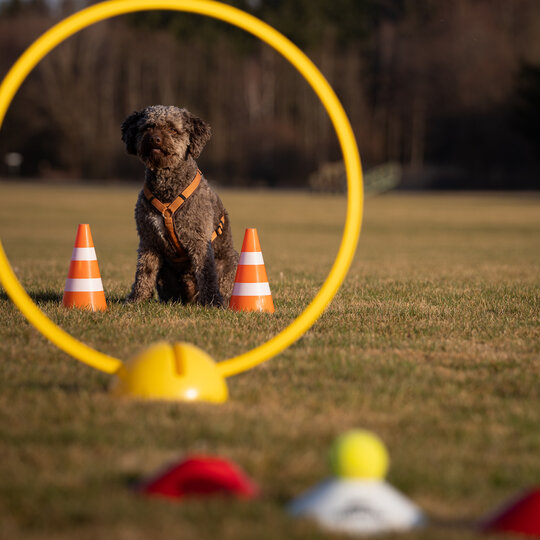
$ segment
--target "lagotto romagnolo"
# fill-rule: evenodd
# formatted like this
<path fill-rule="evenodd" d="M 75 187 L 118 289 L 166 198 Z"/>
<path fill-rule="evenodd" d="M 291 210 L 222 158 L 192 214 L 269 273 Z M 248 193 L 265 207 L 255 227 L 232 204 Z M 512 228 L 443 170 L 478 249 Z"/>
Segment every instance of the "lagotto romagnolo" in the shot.
<path fill-rule="evenodd" d="M 135 217 L 139 241 L 137 268 L 132 289 L 126 301 L 131 302 L 147 300 L 153 297 L 156 289 L 160 300 L 226 307 L 233 287 L 238 255 L 233 246 L 229 217 L 220 199 L 199 170 L 196 161 L 211 135 L 211 127 L 183 107 L 155 105 L 133 113 L 122 124 L 122 138 L 128 153 L 138 156 L 145 166 L 145 185 L 138 198 L 135 209 Z"/>

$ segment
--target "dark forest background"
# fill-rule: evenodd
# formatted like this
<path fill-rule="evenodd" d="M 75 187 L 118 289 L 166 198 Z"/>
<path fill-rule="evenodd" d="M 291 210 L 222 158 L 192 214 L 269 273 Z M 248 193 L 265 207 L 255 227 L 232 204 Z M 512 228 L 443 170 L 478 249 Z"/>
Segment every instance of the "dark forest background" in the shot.
<path fill-rule="evenodd" d="M 540 182 L 540 0 L 236 0 L 228 2 L 270 23 L 300 47 L 327 77 L 344 105 L 356 135 L 365 169 L 387 164 L 399 165 L 402 188 L 463 189 L 538 189 Z M 340 149 L 327 115 L 311 88 L 291 66 L 271 48 L 235 27 L 196 15 L 151 11 L 104 21 L 75 35 L 50 53 L 33 71 L 15 97 L 0 133 L 0 176 L 19 175 L 47 179 L 141 179 L 142 169 L 135 158 L 126 155 L 120 139 L 120 123 L 131 111 L 156 103 L 182 105 L 210 122 L 214 134 L 199 163 L 209 177 L 229 186 L 307 187 L 314 172 L 341 160 Z M 29 0 L 3 0 L 0 4 L 0 77 L 4 76 L 18 56 L 34 39 L 64 16 L 92 2 Z M 24 159 L 18 166 L 17 153 Z"/>

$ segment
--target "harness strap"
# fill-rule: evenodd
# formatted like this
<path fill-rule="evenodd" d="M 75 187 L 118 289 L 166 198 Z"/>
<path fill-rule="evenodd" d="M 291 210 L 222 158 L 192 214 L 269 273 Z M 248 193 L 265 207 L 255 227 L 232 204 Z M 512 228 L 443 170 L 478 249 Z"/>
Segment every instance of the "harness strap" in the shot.
<path fill-rule="evenodd" d="M 181 244 L 174 228 L 174 216 L 176 212 L 187 199 L 196 189 L 199 186 L 202 176 L 201 170 L 197 170 L 196 176 L 183 192 L 170 203 L 165 204 L 155 197 L 146 184 L 144 185 L 143 192 L 148 201 L 161 213 L 164 220 L 164 224 L 168 232 L 171 242 L 179 256 L 172 261 L 177 262 L 184 262 L 188 260 L 187 254 L 184 248 Z M 223 233 L 223 229 L 225 221 L 225 216 L 222 216 L 218 225 L 211 238 L 212 242 Z"/>
<path fill-rule="evenodd" d="M 170 213 L 174 214 L 178 209 L 196 189 L 200 183 L 202 176 L 201 170 L 198 170 L 193 180 L 182 193 L 171 202 L 167 204 L 163 203 L 155 197 L 146 184 L 144 187 L 144 193 L 149 202 L 163 215 Z"/>
<path fill-rule="evenodd" d="M 223 233 L 224 226 L 225 222 L 225 216 L 223 215 L 220 219 L 219 223 L 215 231 L 212 233 L 211 242 L 214 242 L 215 239 Z"/>

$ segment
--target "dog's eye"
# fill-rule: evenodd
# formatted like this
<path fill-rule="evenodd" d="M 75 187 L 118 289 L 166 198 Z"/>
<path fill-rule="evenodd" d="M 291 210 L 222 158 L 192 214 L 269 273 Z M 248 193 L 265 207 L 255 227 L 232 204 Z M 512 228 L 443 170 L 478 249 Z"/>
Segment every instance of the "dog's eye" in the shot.
<path fill-rule="evenodd" d="M 177 135 L 179 135 L 180 134 L 179 130 L 178 130 L 174 127 L 173 126 L 169 126 L 168 129 L 168 131 Z"/>

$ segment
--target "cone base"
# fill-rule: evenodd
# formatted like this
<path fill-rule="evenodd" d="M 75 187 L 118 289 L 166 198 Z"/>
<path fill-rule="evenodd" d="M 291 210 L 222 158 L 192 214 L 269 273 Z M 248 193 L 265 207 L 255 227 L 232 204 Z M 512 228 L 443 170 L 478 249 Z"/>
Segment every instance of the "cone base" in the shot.
<path fill-rule="evenodd" d="M 329 531 L 362 536 L 390 533 L 404 532 L 425 525 L 426 517 L 415 504 L 386 482 L 375 480 L 331 478 L 322 482 L 290 503 L 288 509 L 294 517 L 310 517 L 316 520 L 321 526 Z"/>
<path fill-rule="evenodd" d="M 218 457 L 202 456 L 191 456 L 178 463 L 141 485 L 139 489 L 141 493 L 152 496 L 156 495 L 179 499 L 190 497 L 203 497 L 228 495 L 244 499 L 251 499 L 257 496 L 259 492 L 259 488 L 247 475 L 231 462 Z"/>
<path fill-rule="evenodd" d="M 94 311 L 103 311 L 107 310 L 105 296 L 103 291 L 95 292 L 79 292 L 65 291 L 64 294 L 62 303 L 64 307 L 71 308 L 84 309 Z"/>
<path fill-rule="evenodd" d="M 540 514 L 540 489 L 534 489 L 530 491 L 520 495 L 508 503 L 487 521 L 483 523 L 481 528 L 484 532 L 501 533 L 515 533 L 537 537 L 540 537 L 540 522 L 538 517 Z"/>
<path fill-rule="evenodd" d="M 254 311 L 274 313 L 274 306 L 272 296 L 234 296 L 230 298 L 229 308 L 236 311 Z"/>

